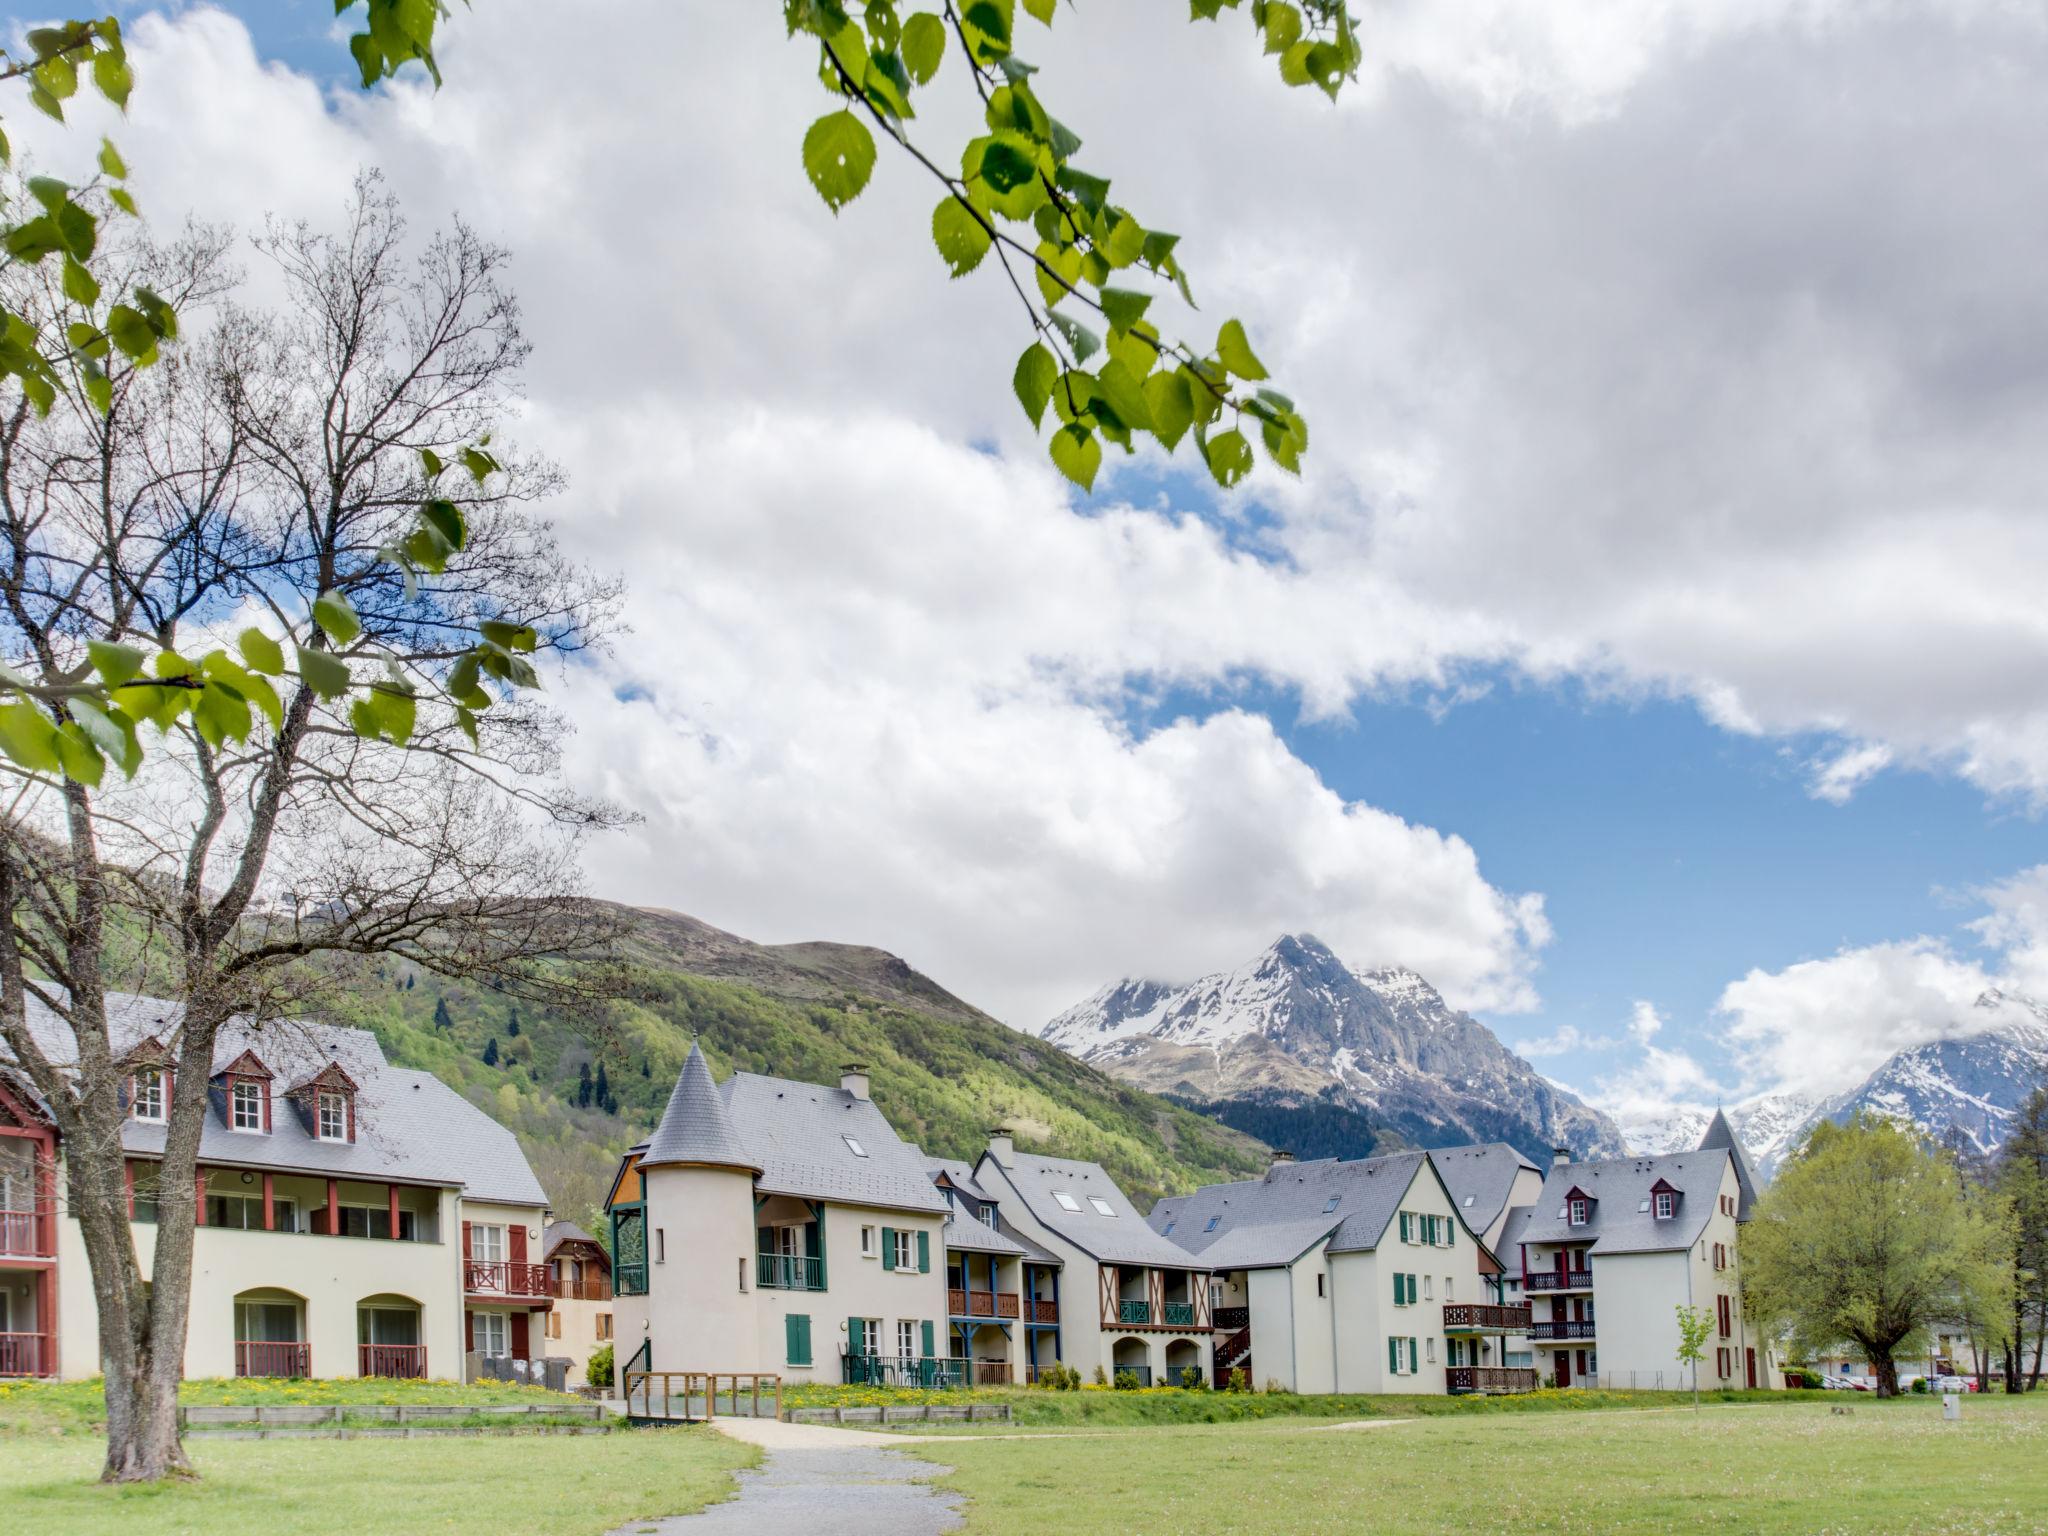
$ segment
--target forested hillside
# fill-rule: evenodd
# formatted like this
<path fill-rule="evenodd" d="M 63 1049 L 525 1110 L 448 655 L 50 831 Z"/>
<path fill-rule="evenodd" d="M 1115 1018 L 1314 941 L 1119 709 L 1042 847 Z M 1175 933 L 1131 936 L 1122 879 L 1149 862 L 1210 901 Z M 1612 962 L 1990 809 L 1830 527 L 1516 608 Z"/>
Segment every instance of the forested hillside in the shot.
<path fill-rule="evenodd" d="M 634 910 L 628 952 L 636 968 L 633 1001 L 610 1004 L 599 1021 L 579 1021 L 394 963 L 363 973 L 330 1011 L 336 1020 L 374 1029 L 394 1062 L 433 1071 L 517 1131 L 559 1214 L 592 1227 L 617 1155 L 652 1129 L 690 1044 L 699 1037 L 718 1077 L 737 1069 L 833 1084 L 851 1059 L 870 1065 L 873 1097 L 902 1135 L 937 1155 L 973 1157 L 993 1124 L 1009 1124 L 1022 1144 L 1104 1163 L 1143 1210 L 1164 1190 L 1264 1169 L 1266 1149 L 1250 1137 L 1126 1084 L 981 1014 L 884 951 L 834 945 L 759 946 L 672 913 Z"/>

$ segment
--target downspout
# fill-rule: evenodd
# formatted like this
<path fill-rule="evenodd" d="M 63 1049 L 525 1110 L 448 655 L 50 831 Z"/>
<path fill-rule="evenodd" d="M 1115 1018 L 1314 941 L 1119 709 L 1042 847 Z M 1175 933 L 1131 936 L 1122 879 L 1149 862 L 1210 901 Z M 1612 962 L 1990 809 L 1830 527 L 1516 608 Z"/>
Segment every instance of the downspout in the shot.
<path fill-rule="evenodd" d="M 1335 1278 L 1334 1256 L 1325 1250 L 1324 1259 L 1328 1282 L 1330 1313 L 1330 1331 L 1332 1366 L 1332 1394 L 1341 1392 L 1340 1365 L 1340 1355 L 1337 1333 L 1340 1314 L 1337 1302 Z"/>
<path fill-rule="evenodd" d="M 1292 1266 L 1284 1270 L 1288 1281 L 1290 1361 L 1291 1390 L 1300 1392 L 1300 1381 L 1298 1363 L 1298 1324 L 1296 1313 Z"/>

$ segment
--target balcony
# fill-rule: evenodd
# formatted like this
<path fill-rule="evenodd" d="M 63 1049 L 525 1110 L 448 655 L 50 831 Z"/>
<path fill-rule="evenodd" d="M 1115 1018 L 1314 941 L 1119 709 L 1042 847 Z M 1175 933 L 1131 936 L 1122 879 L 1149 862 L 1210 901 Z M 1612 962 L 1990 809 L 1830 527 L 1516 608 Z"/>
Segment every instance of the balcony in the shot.
<path fill-rule="evenodd" d="M 1135 1300 L 1120 1300 L 1118 1310 L 1117 1321 L 1123 1325 L 1136 1326 L 1147 1326 L 1151 1320 L 1151 1309 L 1148 1302 Z"/>
<path fill-rule="evenodd" d="M 466 1259 L 464 1263 L 464 1287 L 469 1296 L 544 1300 L 549 1298 L 549 1284 L 546 1266 L 542 1264 Z"/>
<path fill-rule="evenodd" d="M 642 1296 L 648 1294 L 648 1266 L 642 1262 L 637 1264 L 620 1264 L 615 1271 L 614 1278 L 615 1291 L 618 1296 Z"/>
<path fill-rule="evenodd" d="M 301 1378 L 310 1376 L 310 1346 L 305 1342 L 271 1342 L 237 1341 L 235 1348 L 235 1373 L 236 1377 Z"/>
<path fill-rule="evenodd" d="M 1024 1302 L 1025 1314 L 1023 1320 L 1030 1324 L 1057 1325 L 1059 1321 L 1059 1309 L 1057 1301 L 1032 1298 L 1027 1298 Z"/>
<path fill-rule="evenodd" d="M 1229 1333 L 1248 1328 L 1250 1320 L 1248 1307 L 1224 1307 L 1215 1309 L 1213 1320 L 1215 1329 L 1220 1332 Z"/>
<path fill-rule="evenodd" d="M 825 1269 L 823 1257 L 764 1253 L 757 1256 L 757 1283 L 760 1288 L 796 1291 L 821 1291 L 825 1289 Z"/>
<path fill-rule="evenodd" d="M 983 1360 L 960 1363 L 971 1367 L 970 1385 L 977 1387 L 1008 1386 L 1012 1384 L 1012 1369 L 1008 1361 Z"/>
<path fill-rule="evenodd" d="M 1018 1294 L 948 1289 L 949 1316 L 965 1318 L 988 1318 L 1011 1320 L 1019 1319 L 1021 1308 Z"/>
<path fill-rule="evenodd" d="M 43 1238 L 43 1226 L 38 1213 L 32 1210 L 0 1210 L 0 1256 L 21 1257 L 50 1257 L 49 1246 Z"/>
<path fill-rule="evenodd" d="M 404 1380 L 423 1379 L 427 1376 L 426 1346 L 422 1345 L 376 1344 L 361 1344 L 359 1348 L 359 1376 L 366 1378 L 383 1378 Z"/>
<path fill-rule="evenodd" d="M 1548 1320 L 1531 1322 L 1527 1334 L 1534 1342 L 1559 1342 L 1592 1340 L 1595 1336 L 1595 1321 L 1588 1320 Z"/>
<path fill-rule="evenodd" d="M 1452 1394 L 1486 1394 L 1530 1392 L 1537 1388 L 1537 1372 L 1532 1368 L 1479 1367 L 1454 1367 L 1446 1369 L 1447 1391 Z"/>
<path fill-rule="evenodd" d="M 1592 1273 L 1586 1269 L 1564 1272 L 1551 1271 L 1541 1272 L 1532 1272 L 1524 1278 L 1524 1287 L 1527 1292 L 1534 1293 L 1543 1292 L 1550 1293 L 1593 1289 Z"/>
<path fill-rule="evenodd" d="M 1513 1306 L 1490 1304 L 1463 1304 L 1445 1303 L 1443 1324 L 1445 1332 L 1510 1334 L 1525 1332 L 1531 1322 L 1531 1309 L 1527 1306 Z"/>
<path fill-rule="evenodd" d="M 562 1280 L 551 1283 L 550 1294 L 557 1300 L 607 1301 L 614 1299 L 610 1279 L 600 1277 L 577 1280 Z"/>
<path fill-rule="evenodd" d="M 42 1335 L 32 1333 L 0 1332 L 0 1377 L 30 1377 L 55 1373 L 54 1351 Z M 46 1369 L 45 1362 L 46 1350 L 50 1356 Z"/>
<path fill-rule="evenodd" d="M 1168 1303 L 1163 1308 L 1163 1320 L 1166 1327 L 1191 1329 L 1196 1326 L 1196 1307 L 1191 1303 Z"/>

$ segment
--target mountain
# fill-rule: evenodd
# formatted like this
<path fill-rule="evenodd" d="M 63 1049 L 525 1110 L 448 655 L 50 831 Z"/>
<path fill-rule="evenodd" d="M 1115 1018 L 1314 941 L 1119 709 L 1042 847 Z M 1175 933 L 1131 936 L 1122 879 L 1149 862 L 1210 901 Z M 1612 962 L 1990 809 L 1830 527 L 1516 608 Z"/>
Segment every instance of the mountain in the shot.
<path fill-rule="evenodd" d="M 1776 1162 L 1803 1131 L 1824 1101 L 1808 1095 L 1786 1092 L 1758 1097 L 1724 1107 L 1732 1128 L 1759 1167 Z M 1714 1112 L 1709 1108 L 1681 1107 L 1654 1118 L 1625 1121 L 1620 1128 L 1631 1154 L 1659 1155 L 1697 1148 Z"/>
<path fill-rule="evenodd" d="M 1543 1163 L 1558 1144 L 1582 1155 L 1622 1155 L 1624 1143 L 1612 1121 L 1537 1073 L 1469 1015 L 1453 1010 L 1424 978 L 1406 969 L 1353 970 L 1310 934 L 1285 936 L 1247 964 L 1180 986 L 1142 978 L 1114 982 L 1044 1025 L 1039 1037 L 1131 1083 L 1202 1106 L 1228 1123 L 1257 1123 L 1267 1138 L 1284 1134 L 1290 1109 L 1306 1128 L 1330 1130 L 1332 1106 L 1364 1115 L 1358 1141 L 1314 1151 L 1355 1157 L 1394 1145 L 1436 1146 L 1504 1139 Z"/>
<path fill-rule="evenodd" d="M 885 950 L 828 943 L 760 945 L 677 912 L 610 906 L 624 924 L 623 955 L 635 970 L 633 999 L 607 1005 L 595 1019 L 580 1018 L 440 978 L 395 959 L 362 967 L 333 989 L 329 1018 L 373 1029 L 394 1064 L 433 1071 L 517 1132 L 559 1215 L 591 1227 L 619 1153 L 654 1127 L 693 1038 L 700 1039 L 718 1077 L 737 1069 L 832 1084 L 849 1060 L 869 1065 L 872 1095 L 902 1135 L 937 1156 L 978 1156 L 990 1127 L 1008 1124 L 1023 1141 L 1057 1155 L 1101 1161 L 1143 1210 L 1164 1192 L 1264 1171 L 1270 1150 L 1249 1136 L 1117 1080 L 996 1021 Z"/>

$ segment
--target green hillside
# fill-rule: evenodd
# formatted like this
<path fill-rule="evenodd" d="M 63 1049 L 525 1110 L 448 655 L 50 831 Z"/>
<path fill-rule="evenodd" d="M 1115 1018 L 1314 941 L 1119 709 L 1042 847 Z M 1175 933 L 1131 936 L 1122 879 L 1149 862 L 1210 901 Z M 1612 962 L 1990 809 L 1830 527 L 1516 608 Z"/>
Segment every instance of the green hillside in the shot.
<path fill-rule="evenodd" d="M 393 963 L 358 976 L 330 1015 L 373 1030 L 395 1063 L 434 1071 L 517 1132 L 559 1215 L 592 1226 L 619 1153 L 652 1130 L 693 1038 L 700 1038 L 718 1078 L 738 1069 L 833 1084 L 849 1060 L 869 1064 L 874 1099 L 901 1135 L 937 1155 L 973 1158 L 995 1124 L 1012 1126 L 1021 1145 L 1103 1163 L 1144 1210 L 1164 1191 L 1263 1170 L 1268 1158 L 1262 1143 L 1156 1096 L 1130 1087 L 989 1018 L 885 952 L 840 945 L 757 946 L 677 914 L 635 909 L 627 952 L 639 970 L 634 1001 L 611 1004 L 601 1022 L 577 1021 Z"/>

